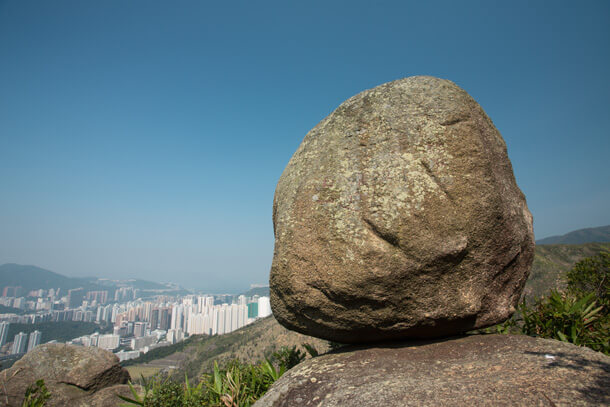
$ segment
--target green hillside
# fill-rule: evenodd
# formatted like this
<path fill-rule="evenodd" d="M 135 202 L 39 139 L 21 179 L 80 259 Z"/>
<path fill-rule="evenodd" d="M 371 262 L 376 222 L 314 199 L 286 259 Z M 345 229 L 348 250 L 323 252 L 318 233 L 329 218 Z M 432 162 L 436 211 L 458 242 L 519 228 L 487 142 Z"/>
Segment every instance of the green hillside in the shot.
<path fill-rule="evenodd" d="M 121 280 L 99 279 L 92 277 L 87 277 L 79 278 L 69 277 L 36 266 L 7 263 L 0 266 L 0 287 L 13 286 L 21 286 L 24 290 L 24 296 L 31 290 L 38 289 L 61 289 L 62 295 L 66 294 L 68 289 L 78 288 L 81 287 L 87 290 L 113 290 L 119 287 L 126 286 L 130 286 L 141 290 L 142 296 L 151 295 L 155 295 L 161 293 L 168 295 L 186 295 L 187 291 L 177 286 L 162 284 L 155 282 L 139 279 Z"/>
<path fill-rule="evenodd" d="M 71 278 L 36 266 L 7 263 L 0 266 L 0 287 L 13 286 L 22 286 L 26 294 L 29 290 L 40 289 L 61 288 L 63 291 L 74 288 L 91 286 L 90 282 L 85 279 Z"/>
<path fill-rule="evenodd" d="M 590 257 L 602 251 L 610 251 L 610 243 L 585 243 L 587 244 L 571 245 L 562 244 L 548 245 L 537 245 L 532 269 L 524 291 L 525 298 L 532 299 L 546 294 L 552 289 L 562 289 L 565 285 L 565 273 L 571 269 L 575 263 L 587 257 Z"/>
<path fill-rule="evenodd" d="M 179 344 L 173 345 L 173 349 L 169 347 L 159 349 L 164 356 L 151 362 L 145 354 L 139 359 L 125 363 L 134 371 L 140 371 L 157 367 L 162 368 L 171 365 L 178 367 L 171 371 L 172 376 L 178 378 L 184 378 L 185 373 L 191 378 L 210 371 L 215 360 L 220 363 L 234 358 L 238 358 L 243 361 L 254 362 L 262 360 L 281 348 L 285 346 L 291 347 L 295 345 L 299 346 L 305 343 L 309 343 L 322 353 L 329 349 L 329 342 L 290 331 L 280 325 L 274 318 L 270 316 L 229 334 L 213 336 L 198 336 L 186 346 Z"/>
<path fill-rule="evenodd" d="M 100 327 L 96 324 L 92 322 L 70 321 L 61 321 L 57 322 L 43 322 L 32 324 L 10 323 L 7 337 L 7 341 L 13 341 L 15 335 L 21 332 L 29 334 L 35 330 L 39 330 L 42 334 L 41 343 L 45 343 L 54 340 L 61 342 L 65 342 L 80 336 L 91 334 L 95 332 L 100 332 Z"/>
<path fill-rule="evenodd" d="M 266 287 L 254 287 L 243 293 L 246 297 L 251 297 L 255 295 L 262 296 L 269 296 L 270 294 L 270 290 L 269 286 L 264 286 Z"/>
<path fill-rule="evenodd" d="M 580 229 L 560 236 L 553 236 L 538 240 L 535 244 L 539 245 L 562 244 L 583 244 L 591 242 L 610 242 L 610 225 L 601 227 Z"/>
<path fill-rule="evenodd" d="M 18 308 L 17 308 L 0 305 L 0 314 L 7 314 L 11 313 L 16 314 L 24 314 L 25 312 L 26 311 Z"/>

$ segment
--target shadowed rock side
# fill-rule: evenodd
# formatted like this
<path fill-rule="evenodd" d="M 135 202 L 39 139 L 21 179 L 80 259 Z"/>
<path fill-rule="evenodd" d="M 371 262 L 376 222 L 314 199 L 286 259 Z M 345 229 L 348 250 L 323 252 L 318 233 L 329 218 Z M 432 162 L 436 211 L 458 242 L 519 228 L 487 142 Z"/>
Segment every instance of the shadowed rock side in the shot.
<path fill-rule="evenodd" d="M 466 92 L 450 81 L 429 77 L 412 77 L 385 84 L 350 98 L 308 133 L 281 176 L 275 194 L 273 209 L 275 248 L 270 277 L 272 307 L 276 319 L 287 328 L 309 335 L 345 343 L 368 342 L 395 338 L 445 336 L 495 324 L 506 319 L 513 313 L 533 260 L 534 243 L 532 220 L 523 195 L 516 184 L 503 139 L 483 110 Z"/>
<path fill-rule="evenodd" d="M 120 366 L 118 358 L 110 352 L 94 347 L 83 347 L 61 344 L 45 344 L 37 347 L 18 361 L 10 368 L 0 372 L 0 406 L 21 406 L 27 388 L 38 380 L 43 378 L 51 396 L 46 406 L 117 406 L 120 401 L 115 394 L 127 395 L 129 390 L 126 384 L 130 378 L 128 372 Z"/>
<path fill-rule="evenodd" d="M 477 406 L 482 405 L 505 406 L 594 406 L 610 404 L 610 358 L 587 348 L 557 341 L 520 336 L 498 335 L 474 335 L 446 341 L 394 344 L 364 349 L 352 348 L 343 352 L 324 355 L 304 362 L 283 375 L 254 406 L 256 407 L 303 406 L 341 407 L 346 406 Z"/>

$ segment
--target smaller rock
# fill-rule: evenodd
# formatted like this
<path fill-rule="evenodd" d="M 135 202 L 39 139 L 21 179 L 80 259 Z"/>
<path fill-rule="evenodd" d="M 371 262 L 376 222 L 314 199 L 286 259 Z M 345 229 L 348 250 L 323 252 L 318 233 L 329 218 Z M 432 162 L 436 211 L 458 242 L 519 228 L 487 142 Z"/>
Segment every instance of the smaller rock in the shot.
<path fill-rule="evenodd" d="M 47 388 L 52 395 L 46 406 L 78 405 L 78 400 L 85 398 L 104 388 L 118 384 L 126 384 L 130 378 L 128 372 L 120 366 L 118 358 L 110 352 L 96 347 L 83 347 L 61 344 L 45 344 L 37 347 L 18 361 L 9 369 L 0 372 L 0 399 L 8 406 L 19 406 L 23 400 L 27 388 L 38 380 L 43 379 Z"/>
<path fill-rule="evenodd" d="M 118 395 L 134 399 L 134 397 L 130 389 L 129 385 L 124 384 L 120 384 L 105 388 L 95 393 L 88 399 L 83 399 L 82 407 L 115 407 L 123 402 L 118 397 Z M 134 388 L 141 397 L 144 393 L 144 389 L 140 386 L 135 385 Z"/>

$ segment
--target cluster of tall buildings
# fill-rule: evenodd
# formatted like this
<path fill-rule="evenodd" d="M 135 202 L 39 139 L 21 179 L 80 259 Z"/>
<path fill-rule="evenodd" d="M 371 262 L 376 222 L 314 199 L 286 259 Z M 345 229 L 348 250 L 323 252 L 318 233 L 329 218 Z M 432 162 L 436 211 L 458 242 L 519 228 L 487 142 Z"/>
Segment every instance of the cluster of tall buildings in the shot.
<path fill-rule="evenodd" d="M 24 293 L 21 287 L 4 287 L 1 291 L 0 304 L 31 311 L 24 315 L 20 313 L 0 314 L 0 348 L 5 345 L 3 352 L 21 354 L 27 352 L 40 343 L 42 334 L 38 330 L 29 334 L 21 332 L 15 336 L 11 345 L 8 330 L 10 323 L 28 323 L 70 321 L 97 322 L 101 325 L 113 325 L 113 332 L 109 334 L 93 334 L 73 339 L 71 343 L 87 346 L 95 346 L 109 350 L 121 349 L 122 357 L 133 357 L 139 352 L 146 352 L 151 349 L 182 341 L 187 336 L 196 334 L 220 335 L 232 332 L 260 318 L 272 314 L 267 296 L 237 297 L 230 295 L 195 295 L 177 296 L 159 295 L 148 301 L 139 298 L 140 292 L 132 287 L 121 287 L 115 290 L 104 290 L 88 291 L 82 288 L 70 289 L 60 297 L 60 290 L 31 290 L 27 297 L 15 297 Z"/>
<path fill-rule="evenodd" d="M 6 286 L 1 289 L 2 297 L 19 297 L 24 294 L 23 293 L 23 288 L 20 286 Z"/>
<path fill-rule="evenodd" d="M 249 302 L 245 296 L 240 295 L 236 303 L 228 304 L 214 304 L 214 298 L 209 296 L 205 297 L 198 297 L 195 305 L 191 299 L 187 298 L 183 299 L 182 303 L 173 307 L 172 312 L 172 329 L 180 329 L 190 335 L 193 334 L 220 335 L 232 332 L 252 322 L 257 318 L 264 317 L 271 314 L 268 297 L 256 297 Z"/>
<path fill-rule="evenodd" d="M 98 321 L 106 321 L 114 323 L 116 329 L 126 328 L 129 334 L 132 323 L 147 322 L 149 330 L 172 330 L 181 331 L 189 335 L 196 334 L 203 334 L 212 335 L 229 333 L 246 325 L 257 318 L 270 315 L 271 311 L 268 297 L 260 297 L 256 296 L 248 300 L 245 296 L 239 296 L 236 303 L 216 304 L 214 296 L 194 296 L 190 295 L 173 302 L 147 302 L 137 301 L 118 306 L 97 308 Z"/>
<path fill-rule="evenodd" d="M 84 346 L 98 347 L 104 349 L 111 351 L 119 347 L 120 343 L 120 336 L 113 334 L 100 334 L 96 332 L 96 333 L 78 338 L 74 343 L 79 343 Z"/>
<path fill-rule="evenodd" d="M 40 344 L 42 335 L 41 331 L 35 330 L 29 334 L 21 332 L 15 335 L 12 346 L 10 350 L 10 354 L 19 354 L 29 352 L 33 349 Z M 4 322 L 0 322 L 0 347 L 6 343 L 9 329 L 10 323 Z"/>
<path fill-rule="evenodd" d="M 117 303 L 135 300 L 140 294 L 140 290 L 132 287 L 121 287 L 115 290 L 106 290 L 88 291 L 82 288 L 69 289 L 60 297 L 60 289 L 41 289 L 31 290 L 27 295 L 21 287 L 6 286 L 0 289 L 0 304 L 9 307 L 20 309 L 24 311 L 32 311 L 30 315 L 4 314 L 0 315 L 0 320 L 5 320 L 17 323 L 29 323 L 70 320 L 90 322 L 95 320 L 96 315 L 87 314 L 86 310 L 113 302 Z M 80 314 L 75 311 L 80 308 L 84 308 Z"/>

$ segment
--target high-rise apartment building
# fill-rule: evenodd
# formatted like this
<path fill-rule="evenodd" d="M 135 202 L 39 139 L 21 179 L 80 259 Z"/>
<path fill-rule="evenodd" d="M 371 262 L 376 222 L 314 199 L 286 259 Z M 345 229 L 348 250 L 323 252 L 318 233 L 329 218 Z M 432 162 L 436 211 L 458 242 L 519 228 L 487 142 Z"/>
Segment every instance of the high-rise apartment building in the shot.
<path fill-rule="evenodd" d="M 8 334 L 10 323 L 8 322 L 0 322 L 0 347 L 4 345 L 6 342 Z"/>
<path fill-rule="evenodd" d="M 151 317 L 150 322 L 151 326 L 151 330 L 153 330 L 157 329 L 159 322 L 159 313 L 160 315 L 159 309 L 156 309 L 156 308 L 151 311 Z"/>
<path fill-rule="evenodd" d="M 171 320 L 171 324 L 170 328 L 175 330 L 179 329 L 183 329 L 184 322 L 184 306 L 182 305 L 174 305 L 172 309 Z"/>
<path fill-rule="evenodd" d="M 35 331 L 31 333 L 29 339 L 27 348 L 27 352 L 29 352 L 35 348 L 36 346 L 40 344 L 41 340 L 42 334 L 40 331 L 36 330 Z"/>
<path fill-rule="evenodd" d="M 84 298 L 85 293 L 83 288 L 79 288 L 75 289 L 72 289 L 68 290 L 68 308 L 72 309 L 77 308 L 81 306 Z"/>
<path fill-rule="evenodd" d="M 171 314 L 169 309 L 167 308 L 161 308 L 159 311 L 159 322 L 158 327 L 159 329 L 166 330 L 170 328 L 171 320 Z"/>
<path fill-rule="evenodd" d="M 248 310 L 248 318 L 256 318 L 258 315 L 258 302 L 252 302 L 247 304 Z"/>
<path fill-rule="evenodd" d="M 13 346 L 10 354 L 14 354 L 25 353 L 27 345 L 27 342 L 28 334 L 21 332 L 14 336 Z"/>
<path fill-rule="evenodd" d="M 15 308 L 23 309 L 25 308 L 26 300 L 24 297 L 17 297 L 19 298 L 15 298 L 15 299 L 12 306 Z"/>
<path fill-rule="evenodd" d="M 145 322 L 135 322 L 134 325 L 134 332 L 133 330 L 134 337 L 141 337 L 145 336 L 147 324 L 149 323 Z"/>
<path fill-rule="evenodd" d="M 259 297 L 258 302 L 258 317 L 261 318 L 271 315 L 272 311 L 271 313 L 270 301 L 269 297 L 263 296 L 264 297 Z"/>
<path fill-rule="evenodd" d="M 120 336 L 119 335 L 111 334 L 107 334 L 105 335 L 100 335 L 98 341 L 98 347 L 108 350 L 113 350 L 119 347 L 120 340 Z"/>

